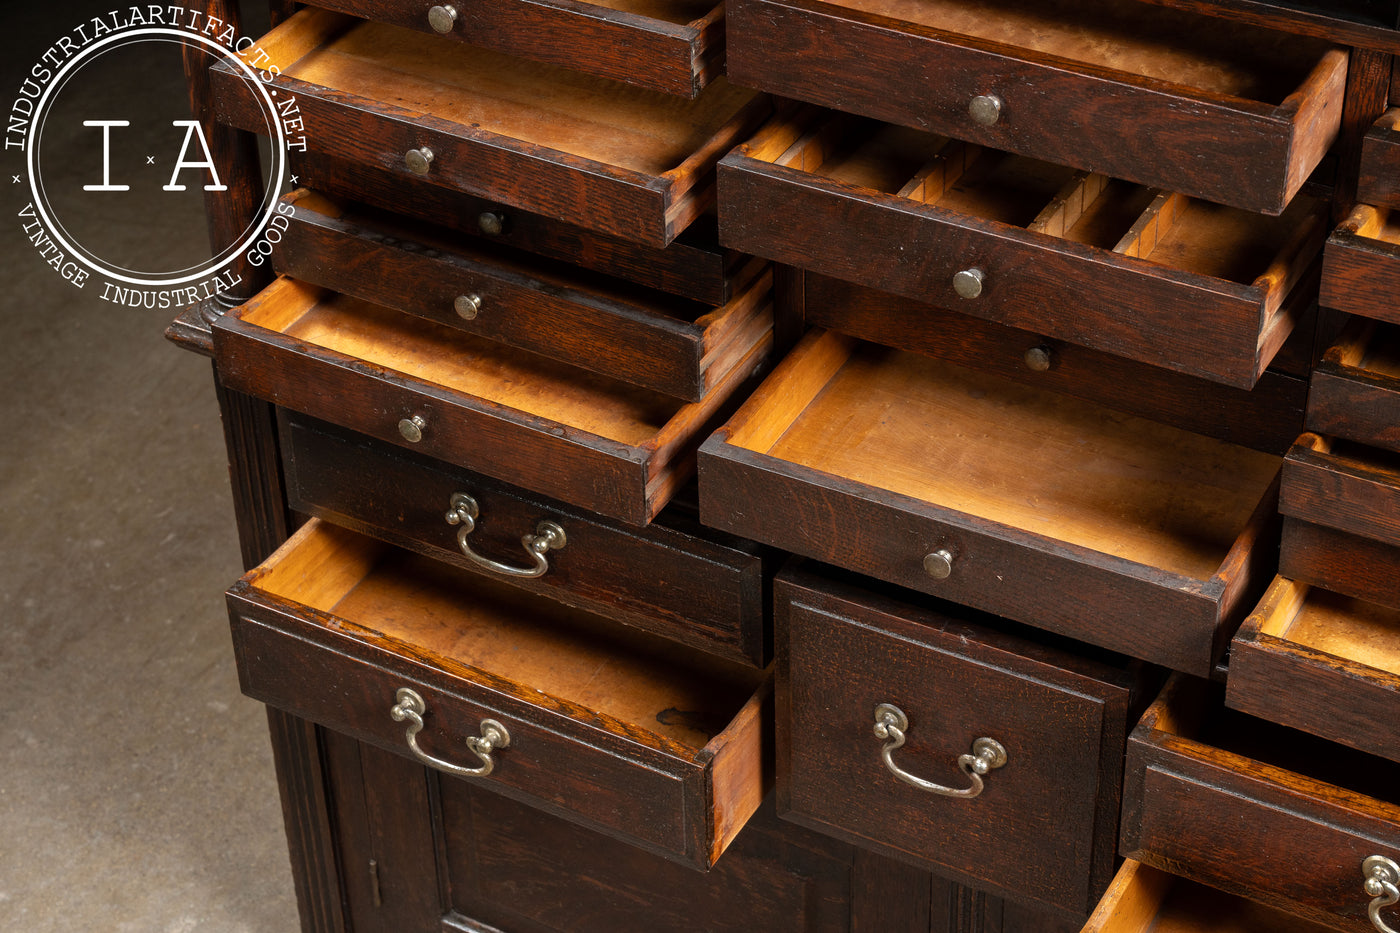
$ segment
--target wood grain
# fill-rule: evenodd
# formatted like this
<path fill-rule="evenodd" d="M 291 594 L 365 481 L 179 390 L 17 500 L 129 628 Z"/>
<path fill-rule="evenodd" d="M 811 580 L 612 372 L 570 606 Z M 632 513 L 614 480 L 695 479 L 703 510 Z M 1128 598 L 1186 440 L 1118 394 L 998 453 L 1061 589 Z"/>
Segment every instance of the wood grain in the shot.
<path fill-rule="evenodd" d="M 1365 318 L 1354 318 L 1324 354 L 1313 374 L 1306 418 L 1308 430 L 1393 451 L 1400 451 L 1400 334 L 1395 325 L 1379 323 Z"/>
<path fill-rule="evenodd" d="M 1328 238 L 1324 254 L 1323 279 L 1320 301 L 1324 306 L 1348 313 L 1392 323 L 1400 323 L 1400 212 L 1392 213 L 1362 204 L 1356 207 L 1351 214 Z"/>
<path fill-rule="evenodd" d="M 1381 207 L 1400 210 L 1400 107 L 1392 107 L 1379 117 L 1361 142 L 1360 163 L 1358 174 L 1357 195 L 1360 200 Z"/>

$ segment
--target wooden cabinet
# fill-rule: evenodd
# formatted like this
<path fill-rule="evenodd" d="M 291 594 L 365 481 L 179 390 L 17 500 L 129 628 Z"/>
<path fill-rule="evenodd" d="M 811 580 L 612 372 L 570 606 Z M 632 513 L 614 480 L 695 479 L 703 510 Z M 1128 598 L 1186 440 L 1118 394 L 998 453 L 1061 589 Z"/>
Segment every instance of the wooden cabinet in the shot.
<path fill-rule="evenodd" d="M 1393 219 L 1399 18 L 1253 0 L 1008 0 L 729 0 L 493 0 L 477 5 L 331 0 L 280 12 L 262 41 L 271 87 L 296 99 L 309 140 L 280 213 L 275 280 L 236 308 L 183 316 L 174 333 L 214 358 L 249 573 L 227 592 L 236 658 L 245 693 L 267 704 L 306 931 L 1027 933 L 1369 929 L 1368 857 L 1400 858 L 1397 747 L 1393 719 L 1400 547 Z M 264 128 L 251 87 L 220 65 L 199 105 L 232 127 Z"/>

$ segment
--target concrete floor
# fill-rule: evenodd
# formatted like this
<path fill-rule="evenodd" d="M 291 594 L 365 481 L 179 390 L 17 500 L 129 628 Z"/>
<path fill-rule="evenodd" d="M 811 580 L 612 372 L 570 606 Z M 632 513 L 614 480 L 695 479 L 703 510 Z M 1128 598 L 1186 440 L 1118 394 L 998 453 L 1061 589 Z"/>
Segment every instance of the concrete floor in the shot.
<path fill-rule="evenodd" d="M 38 258 L 14 219 L 25 198 L 12 192 L 0 231 L 4 301 L 0 305 L 0 623 L 0 930 L 34 932 L 84 930 L 154 933 L 288 933 L 297 922 L 263 709 L 239 694 L 221 591 L 241 573 L 220 427 L 208 362 L 162 339 L 170 311 L 124 309 L 73 288 Z M 4 107 L 24 73 L 54 38 L 88 15 L 125 5 L 81 0 L 64 4 L 4 5 Z M 155 239 L 154 226 L 203 241 L 203 218 L 194 208 L 181 215 L 127 210 L 105 221 L 106 235 L 138 244 Z M 125 102 L 135 94 L 183 95 L 181 75 L 165 63 L 154 63 L 96 91 Z"/>

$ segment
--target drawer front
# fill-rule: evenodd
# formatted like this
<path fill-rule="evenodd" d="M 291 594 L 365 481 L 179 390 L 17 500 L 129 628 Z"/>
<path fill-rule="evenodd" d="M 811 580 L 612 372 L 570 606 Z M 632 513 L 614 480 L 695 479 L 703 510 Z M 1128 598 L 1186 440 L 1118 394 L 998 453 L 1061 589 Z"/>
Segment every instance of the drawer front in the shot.
<path fill-rule="evenodd" d="M 1171 872 L 1264 903 L 1350 933 L 1376 933 L 1366 914 L 1370 898 L 1363 890 L 1362 862 L 1372 855 L 1400 856 L 1400 807 L 1157 728 L 1150 712 L 1129 739 L 1120 854 Z"/>
<path fill-rule="evenodd" d="M 1312 377 L 1306 419 L 1307 430 L 1392 451 L 1400 451 L 1400 328 L 1355 317 L 1332 347 L 1328 348 Z"/>
<path fill-rule="evenodd" d="M 301 182 L 316 190 L 422 220 L 612 276 L 712 306 L 723 305 L 749 287 L 766 262 L 719 247 L 714 217 L 701 218 L 663 250 L 594 232 L 488 200 L 443 188 L 421 179 L 310 151 L 292 161 Z"/>
<path fill-rule="evenodd" d="M 615 105 L 600 103 L 610 92 L 596 79 L 540 65 L 527 66 L 499 54 L 309 8 L 294 15 L 259 42 L 274 53 L 267 69 L 280 69 L 271 85 L 283 99 L 294 97 L 309 149 L 515 206 L 589 229 L 663 248 L 713 203 L 712 169 L 721 154 L 760 123 L 770 109 L 767 99 L 719 81 L 690 105 L 658 93 L 617 86 Z M 252 132 L 266 132 L 268 116 L 236 67 L 219 65 L 210 70 L 216 117 L 222 122 Z M 440 92 L 443 81 L 454 88 L 452 95 Z"/>
<path fill-rule="evenodd" d="M 277 272 L 688 401 L 699 402 L 772 328 L 766 279 L 719 310 L 655 294 L 534 257 L 483 248 L 397 223 L 391 217 L 358 213 L 310 192 L 300 190 L 284 199 L 288 227 L 274 261 Z"/>
<path fill-rule="evenodd" d="M 472 570 L 481 566 L 463 555 L 458 543 L 458 528 L 445 522 L 452 495 L 465 491 L 480 507 L 478 525 L 467 540 L 475 552 L 493 561 L 524 569 L 532 564 L 519 539 L 545 520 L 557 522 L 568 537 L 564 547 L 547 553 L 549 571 L 517 585 L 717 655 L 761 667 L 768 662 L 763 563 L 752 545 L 695 526 L 668 511 L 644 529 L 616 524 L 435 461 L 393 448 L 284 410 L 279 423 L 290 507 Z"/>
<path fill-rule="evenodd" d="M 1400 548 L 1362 536 L 1287 516 L 1284 520 L 1278 571 L 1288 578 L 1394 608 L 1400 608 Z"/>
<path fill-rule="evenodd" d="M 968 624 L 849 590 L 831 591 L 814 579 L 784 574 L 779 586 L 779 804 L 788 817 L 918 864 L 971 885 L 1081 915 L 1088 912 L 1111 876 L 1119 789 L 1119 763 L 1130 691 L 1123 684 L 1098 681 L 1078 670 L 1057 668 L 1054 655 L 1031 658 L 1015 653 L 1015 645 Z M 975 741 L 985 735 L 1004 746 L 1005 763 L 974 780 L 958 760 L 971 761 Z M 906 715 L 904 744 L 872 734 L 881 704 L 892 704 Z M 973 798 L 941 796 L 910 785 L 893 773 L 889 763 L 919 779 L 955 790 L 983 787 Z"/>
<path fill-rule="evenodd" d="M 1283 454 L 1301 433 L 1308 392 L 1307 379 L 1269 370 L 1250 391 L 1190 377 L 1042 335 L 942 309 L 908 298 L 866 288 L 812 273 L 805 274 L 805 322 L 871 341 L 944 359 L 1052 391 L 1080 397 L 1147 418 L 1271 453 Z M 1135 386 L 1133 393 L 1123 393 L 1124 385 Z M 1294 338 L 1306 336 L 1301 329 L 1294 331 Z"/>
<path fill-rule="evenodd" d="M 1362 204 L 1356 207 L 1353 212 L 1329 237 L 1324 254 L 1323 279 L 1319 301 L 1325 307 L 1393 324 L 1400 324 L 1400 212 L 1392 213 Z"/>
<path fill-rule="evenodd" d="M 784 96 L 1177 191 L 1257 212 L 1280 213 L 1316 166 L 1338 132 L 1347 66 L 1347 53 L 1299 39 L 1297 81 L 1279 102 L 1243 100 L 1235 95 L 1163 82 L 1001 43 L 1000 18 L 1017 16 L 974 3 L 943 3 L 928 12 L 930 26 L 817 0 L 737 0 L 727 5 L 729 40 L 727 71 L 737 82 Z M 1070 26 L 1095 35 L 1104 46 L 1115 47 L 1137 35 L 1193 35 L 1185 44 L 1238 31 L 1241 45 L 1232 50 L 1226 38 L 1213 53 L 1223 61 L 1256 44 L 1281 50 L 1289 46 L 1273 33 L 1130 5 L 1082 4 Z M 1054 18 L 1070 15 L 1067 5 L 1028 23 L 1007 22 L 1005 34 L 1055 32 Z M 992 39 L 957 34 L 958 23 L 973 19 Z"/>
<path fill-rule="evenodd" d="M 220 378 L 230 388 L 526 488 L 543 495 L 637 525 L 649 522 L 692 474 L 694 447 L 741 382 L 761 367 L 772 342 L 765 339 L 703 403 L 688 404 L 656 396 L 469 335 L 282 278 L 236 312 L 222 316 L 214 328 L 214 350 Z M 302 327 L 314 328 L 316 341 L 296 337 Z"/>
<path fill-rule="evenodd" d="M 849 181 L 823 150 L 856 133 L 877 153 L 882 129 L 839 120 L 811 125 L 800 119 L 775 124 L 721 160 L 718 173 L 722 243 L 729 247 L 980 318 L 1172 370 L 1247 389 L 1252 387 L 1294 328 L 1301 306 L 1285 302 L 1294 285 L 1303 280 L 1322 245 L 1326 228 L 1320 203 L 1300 197 L 1281 221 L 1251 218 L 1172 195 L 1160 195 L 1050 165 L 1022 166 L 1023 181 L 1037 186 L 1012 213 L 1000 204 L 1000 167 L 1016 170 L 1018 157 L 951 144 L 919 167 L 923 149 L 936 148 L 935 136 L 905 140 L 908 152 L 878 163 L 894 171 L 906 157 L 912 165 L 881 189 Z M 1169 236 L 1204 241 L 1204 233 L 1232 238 L 1232 254 L 1252 257 L 1238 267 L 1201 264 L 1178 268 L 1148 260 Z M 1055 233 L 1086 198 L 1123 214 L 1108 235 L 1087 243 Z"/>
<path fill-rule="evenodd" d="M 520 680 L 507 671 L 532 670 L 548 678 L 589 635 L 538 633 L 513 642 L 510 651 L 544 651 L 543 645 L 560 645 L 565 654 L 510 658 L 492 652 L 481 634 L 479 613 L 501 611 L 502 591 L 466 587 L 450 594 L 466 608 L 444 609 L 444 578 L 435 570 L 388 580 L 369 576 L 384 547 L 313 520 L 272 557 L 227 592 L 236 659 L 245 694 L 356 739 L 421 760 L 436 769 L 622 838 L 673 860 L 708 868 L 742 827 L 764 795 L 763 750 L 771 691 L 765 685 L 735 709 L 735 682 L 714 680 L 714 690 L 732 694 L 707 710 L 661 709 L 655 722 L 678 724 L 680 731 L 662 732 L 649 719 L 625 720 Z M 659 689 L 594 661 L 594 677 L 613 679 L 611 702 L 627 702 L 633 691 Z M 527 598 L 513 620 L 557 629 L 559 613 Z M 420 729 L 403 713 L 405 688 L 419 694 Z M 721 708 L 730 710 L 732 722 L 703 722 Z M 492 738 L 496 747 L 484 751 L 469 742 L 476 736 Z M 378 589 L 371 597 L 356 597 L 362 578 Z M 490 762 L 485 774 L 452 774 L 451 767 L 481 769 Z M 402 575 L 402 561 L 384 573 Z"/>
<path fill-rule="evenodd" d="M 1392 108 L 1379 118 L 1362 141 L 1357 196 L 1360 201 L 1386 208 L 1400 209 L 1400 108 Z"/>
<path fill-rule="evenodd" d="M 1286 457 L 1282 474 L 1280 508 L 1282 514 L 1400 548 L 1400 472 L 1393 460 L 1361 446 L 1344 444 L 1313 434 L 1305 434 L 1299 438 Z"/>
<path fill-rule="evenodd" d="M 488 47 L 511 55 L 573 69 L 691 99 L 723 69 L 723 17 L 720 5 L 706 11 L 679 4 L 657 4 L 650 15 L 600 4 L 498 0 L 484 3 L 434 6 L 427 0 L 321 0 L 319 6 L 358 16 Z M 446 6 L 452 14 L 440 12 Z"/>

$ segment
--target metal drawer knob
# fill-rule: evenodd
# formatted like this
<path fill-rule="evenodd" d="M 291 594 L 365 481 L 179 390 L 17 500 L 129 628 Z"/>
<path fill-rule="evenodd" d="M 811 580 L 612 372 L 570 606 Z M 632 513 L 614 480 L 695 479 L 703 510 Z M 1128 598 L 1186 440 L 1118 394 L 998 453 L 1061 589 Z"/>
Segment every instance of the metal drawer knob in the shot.
<path fill-rule="evenodd" d="M 542 521 L 537 525 L 534 535 L 528 534 L 520 539 L 528 554 L 534 562 L 534 567 L 519 568 L 497 562 L 474 552 L 467 538 L 474 529 L 479 513 L 478 505 L 472 496 L 462 493 L 454 493 L 450 500 L 450 506 L 445 518 L 450 525 L 459 525 L 457 540 L 462 553 L 479 566 L 496 573 L 513 577 L 532 578 L 544 575 L 549 569 L 546 552 L 564 548 L 567 540 L 564 528 L 551 521 Z"/>
<path fill-rule="evenodd" d="M 426 175 L 429 171 L 434 155 L 431 150 L 426 147 L 409 150 L 405 155 L 405 163 L 409 170 L 420 175 Z"/>
<path fill-rule="evenodd" d="M 429 9 L 427 16 L 431 28 L 438 33 L 446 34 L 452 31 L 458 16 L 457 10 L 452 5 L 435 5 Z"/>
<path fill-rule="evenodd" d="M 422 415 L 414 415 L 398 421 L 398 429 L 402 437 L 411 443 L 417 443 L 421 441 L 423 436 L 423 430 L 426 426 L 426 421 Z"/>
<path fill-rule="evenodd" d="M 981 295 L 985 278 L 984 272 L 978 268 L 971 268 L 956 273 L 953 277 L 953 283 L 954 289 L 958 296 L 964 299 L 975 299 Z"/>
<path fill-rule="evenodd" d="M 506 219 L 504 215 L 493 211 L 484 211 L 478 215 L 478 227 L 482 233 L 491 236 L 501 235 L 504 230 Z"/>
<path fill-rule="evenodd" d="M 923 560 L 923 568 L 929 576 L 936 580 L 945 580 L 949 578 L 952 572 L 955 553 L 951 547 L 944 546 L 933 552 L 926 555 Z"/>
<path fill-rule="evenodd" d="M 1035 372 L 1044 372 L 1049 370 L 1053 363 L 1053 349 L 1045 343 L 1027 348 L 1023 356 L 1024 363 L 1029 369 Z"/>
<path fill-rule="evenodd" d="M 1394 905 L 1400 901 L 1400 866 L 1395 861 L 1380 855 L 1372 855 L 1364 860 L 1362 865 L 1365 893 L 1373 898 L 1368 907 L 1368 915 L 1375 929 L 1381 933 L 1398 933 L 1395 929 L 1388 925 L 1379 915 L 1380 910 Z"/>
<path fill-rule="evenodd" d="M 993 126 L 999 121 L 1003 107 L 1003 102 L 996 94 L 985 94 L 976 96 L 969 102 L 968 111 L 974 122 L 983 126 Z"/>
<path fill-rule="evenodd" d="M 466 745 L 482 762 L 480 766 L 473 768 L 456 765 L 429 755 L 422 750 L 416 740 L 417 734 L 424 728 L 425 702 L 419 693 L 409 687 L 401 687 L 396 694 L 396 703 L 390 710 L 391 718 L 396 722 L 408 721 L 405 736 L 408 747 L 421 762 L 446 773 L 462 777 L 482 777 L 491 774 L 495 766 L 492 751 L 510 746 L 510 736 L 504 725 L 492 719 L 483 719 L 480 725 L 480 736 L 467 736 Z"/>
<path fill-rule="evenodd" d="M 476 318 L 482 306 L 482 300 L 480 296 L 475 294 L 468 294 L 455 297 L 453 305 L 456 312 L 462 319 L 471 320 Z"/>
<path fill-rule="evenodd" d="M 921 779 L 901 769 L 892 761 L 892 753 L 904 745 L 909 724 L 905 713 L 891 704 L 880 704 L 875 709 L 874 735 L 884 741 L 880 754 L 885 765 L 898 779 L 919 789 L 938 795 L 970 799 L 980 795 L 984 788 L 983 775 L 1006 764 L 1008 758 L 1006 750 L 999 742 L 987 737 L 978 738 L 973 743 L 971 753 L 958 756 L 957 765 L 972 782 L 968 788 L 951 788 Z"/>

